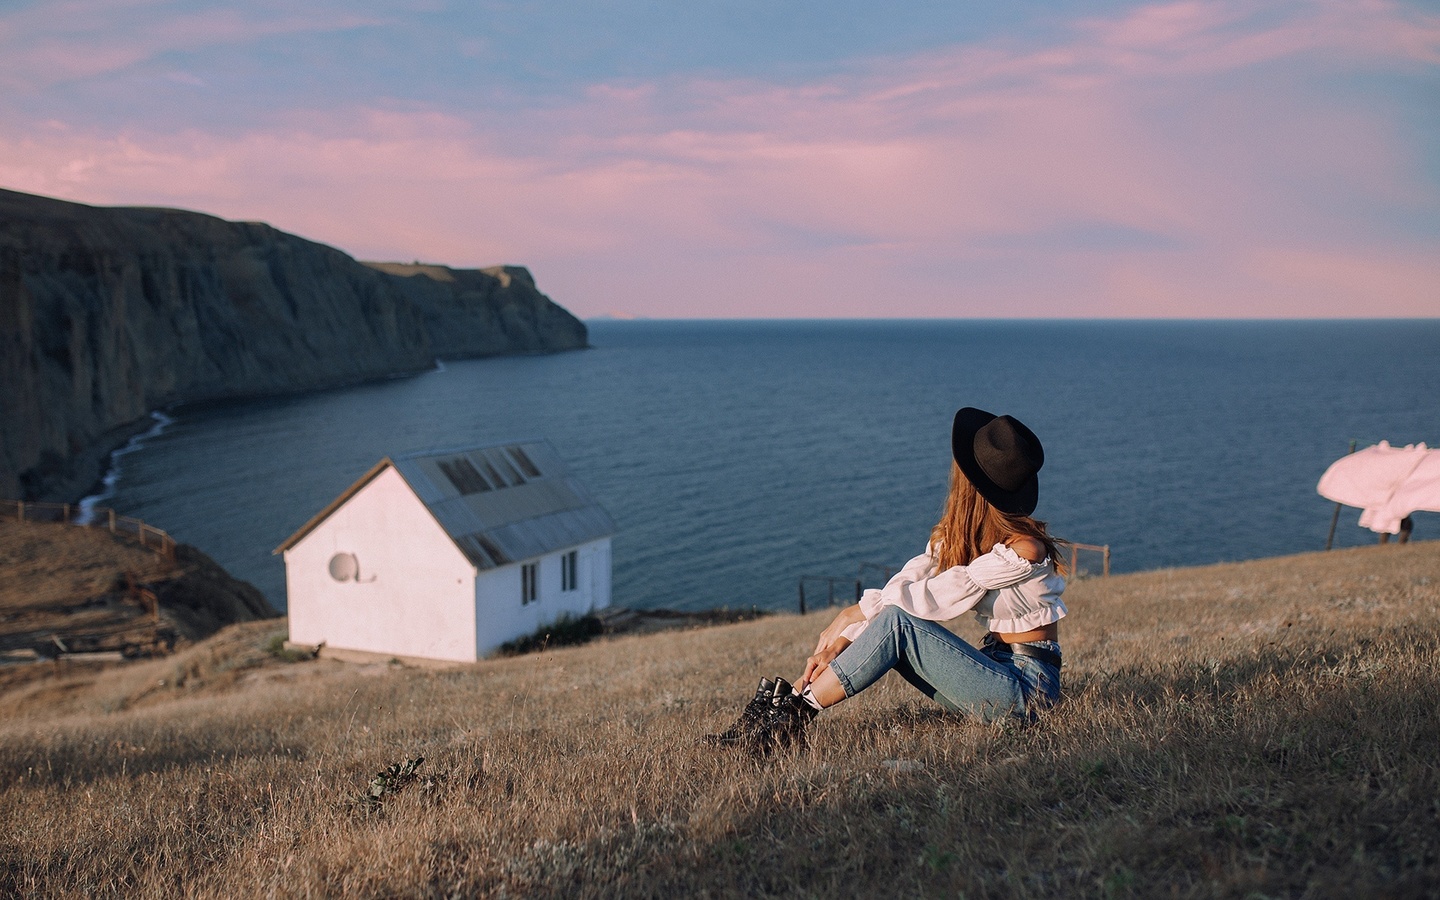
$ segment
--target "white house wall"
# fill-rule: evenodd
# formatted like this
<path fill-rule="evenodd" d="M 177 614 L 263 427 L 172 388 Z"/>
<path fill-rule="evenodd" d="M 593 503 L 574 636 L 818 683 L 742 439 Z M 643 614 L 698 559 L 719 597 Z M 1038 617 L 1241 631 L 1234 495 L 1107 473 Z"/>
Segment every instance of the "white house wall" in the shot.
<path fill-rule="evenodd" d="M 474 588 L 474 569 L 394 468 L 386 468 L 285 553 L 290 636 L 291 642 L 406 656 L 463 661 L 476 659 Z M 355 554 L 360 574 L 357 580 L 337 581 L 330 574 L 330 561 L 338 552 Z"/>
<path fill-rule="evenodd" d="M 531 634 L 565 615 L 578 617 L 610 605 L 611 541 L 607 538 L 539 557 L 537 600 L 522 604 L 522 583 L 521 564 L 516 564 L 481 572 L 475 582 L 474 604 L 475 644 L 481 656 L 497 650 L 503 643 Z M 572 549 L 577 551 L 577 587 L 571 591 L 562 591 L 562 558 Z"/>
<path fill-rule="evenodd" d="M 588 571 L 589 589 L 594 600 L 594 609 L 601 609 L 611 605 L 612 564 L 611 539 L 606 538 L 591 543 L 582 548 L 580 560 L 581 570 L 580 577 L 583 584 L 586 580 Z"/>

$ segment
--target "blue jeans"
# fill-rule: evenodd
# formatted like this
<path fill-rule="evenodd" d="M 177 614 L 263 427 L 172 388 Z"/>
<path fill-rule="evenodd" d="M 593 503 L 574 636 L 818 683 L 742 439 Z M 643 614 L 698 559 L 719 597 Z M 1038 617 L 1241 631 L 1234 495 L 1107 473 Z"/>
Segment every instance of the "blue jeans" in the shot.
<path fill-rule="evenodd" d="M 829 665 L 849 697 L 867 688 L 893 669 L 924 694 L 950 710 L 975 715 L 988 722 L 1006 715 L 1027 718 L 1060 699 L 1060 674 L 1058 668 L 1033 658 L 992 650 L 989 656 L 935 622 L 916 617 L 894 606 L 886 606 L 872 619 L 864 632 Z M 1058 653 L 1058 642 L 1042 641 L 1033 644 Z"/>

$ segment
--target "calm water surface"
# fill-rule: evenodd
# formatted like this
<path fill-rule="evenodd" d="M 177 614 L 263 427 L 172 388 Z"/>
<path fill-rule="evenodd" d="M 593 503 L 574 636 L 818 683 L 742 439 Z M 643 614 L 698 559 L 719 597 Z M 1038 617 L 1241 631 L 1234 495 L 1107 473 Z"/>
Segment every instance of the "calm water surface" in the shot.
<path fill-rule="evenodd" d="M 793 608 L 801 575 L 853 576 L 862 562 L 897 565 L 921 549 L 944 496 L 950 416 L 962 404 L 1015 415 L 1036 430 L 1047 446 L 1039 515 L 1062 537 L 1111 546 L 1117 572 L 1237 560 L 1322 548 L 1334 506 L 1314 493 L 1320 474 L 1350 443 L 1440 441 L 1440 320 L 1393 322 L 591 322 L 592 350 L 561 355 L 452 362 L 424 375 L 317 394 L 171 412 L 175 422 L 123 459 L 111 504 L 203 549 L 284 608 L 284 565 L 270 551 L 382 457 L 416 450 L 547 437 L 616 519 L 614 598 L 622 606 L 697 609 L 727 605 Z M 1374 542 L 1346 508 L 1336 536 L 1340 546 Z M 1416 514 L 1416 539 L 1440 537 L 1440 514 Z"/>

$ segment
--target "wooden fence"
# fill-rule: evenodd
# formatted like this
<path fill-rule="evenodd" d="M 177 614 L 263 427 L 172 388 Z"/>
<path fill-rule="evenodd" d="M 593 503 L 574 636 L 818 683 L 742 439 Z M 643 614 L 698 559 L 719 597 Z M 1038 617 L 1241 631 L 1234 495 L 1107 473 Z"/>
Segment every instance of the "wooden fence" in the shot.
<path fill-rule="evenodd" d="M 1079 552 L 1084 551 L 1101 553 L 1103 557 L 1102 570 L 1102 575 L 1107 578 L 1110 573 L 1110 567 L 1111 553 L 1108 545 L 1095 545 L 1080 543 L 1068 543 L 1064 546 L 1070 547 L 1070 565 L 1071 577 L 1079 577 L 1081 571 L 1079 567 Z"/>
<path fill-rule="evenodd" d="M 135 518 L 118 515 L 115 510 L 108 508 L 93 508 L 87 521 L 81 521 L 81 509 L 78 505 L 10 500 L 0 500 L 0 517 L 12 518 L 22 522 L 28 521 L 66 524 L 107 529 L 113 534 L 127 536 L 139 542 L 142 546 L 155 551 L 171 563 L 175 561 L 175 541 L 164 531 Z"/>

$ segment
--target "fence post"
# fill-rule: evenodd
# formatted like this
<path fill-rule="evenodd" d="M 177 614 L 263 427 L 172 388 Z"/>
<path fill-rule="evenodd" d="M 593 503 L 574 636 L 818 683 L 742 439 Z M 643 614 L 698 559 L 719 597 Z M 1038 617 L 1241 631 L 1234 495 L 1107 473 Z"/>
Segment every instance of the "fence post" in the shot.
<path fill-rule="evenodd" d="M 108 516 L 109 530 L 112 534 L 116 533 L 116 511 L 112 508 L 108 510 Z"/>
<path fill-rule="evenodd" d="M 18 512 L 17 521 L 22 523 L 25 522 L 25 504 L 22 500 L 17 503 Z"/>
<path fill-rule="evenodd" d="M 1332 515 L 1332 519 L 1326 541 L 1325 550 L 1328 551 L 1332 549 L 1334 537 L 1342 504 L 1337 501 Z M 1353 439 L 1349 444 L 1349 448 L 1346 454 L 1354 454 L 1357 442 Z"/>
<path fill-rule="evenodd" d="M 68 525 L 70 522 L 71 505 L 68 503 L 63 504 L 62 523 Z"/>
<path fill-rule="evenodd" d="M 1110 573 L 1110 546 L 1105 544 L 1103 554 L 1103 577 L 1109 577 Z"/>
<path fill-rule="evenodd" d="M 798 583 L 799 599 L 799 613 L 803 616 L 806 612 L 806 603 L 804 583 L 804 579 L 802 577 Z"/>

